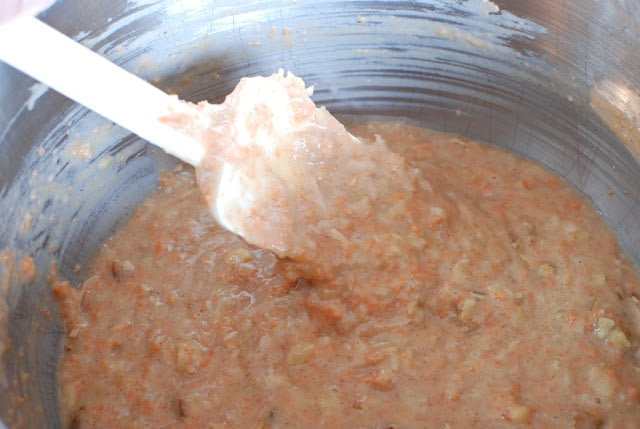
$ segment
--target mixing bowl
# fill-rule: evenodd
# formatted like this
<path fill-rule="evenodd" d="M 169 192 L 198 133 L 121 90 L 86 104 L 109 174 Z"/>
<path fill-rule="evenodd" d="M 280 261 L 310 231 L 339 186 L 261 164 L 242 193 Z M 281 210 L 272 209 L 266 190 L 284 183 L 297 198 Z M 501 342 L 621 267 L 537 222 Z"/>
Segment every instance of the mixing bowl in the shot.
<path fill-rule="evenodd" d="M 315 0 L 232 1 L 220 0 L 60 0 L 40 18 L 123 67 L 188 100 L 220 102 L 242 76 L 269 74 L 280 68 L 294 72 L 315 88 L 314 100 L 343 119 L 400 117 L 435 129 L 467 135 L 544 164 L 584 193 L 609 222 L 636 263 L 640 260 L 640 179 L 638 127 L 640 76 L 635 72 L 640 66 L 640 3 L 630 0 L 509 0 L 349 1 Z M 141 200 L 156 188 L 160 170 L 171 167 L 176 161 L 125 131 L 6 66 L 0 64 L 0 288 L 6 300 L 0 305 L 2 366 L 0 373 L 0 414 L 8 426 L 59 427 L 56 367 L 63 328 L 49 288 L 51 277 L 58 276 L 79 285 L 87 265 L 105 239 L 123 222 Z M 36 277 L 25 276 L 18 267 L 25 256 L 34 257 Z"/>

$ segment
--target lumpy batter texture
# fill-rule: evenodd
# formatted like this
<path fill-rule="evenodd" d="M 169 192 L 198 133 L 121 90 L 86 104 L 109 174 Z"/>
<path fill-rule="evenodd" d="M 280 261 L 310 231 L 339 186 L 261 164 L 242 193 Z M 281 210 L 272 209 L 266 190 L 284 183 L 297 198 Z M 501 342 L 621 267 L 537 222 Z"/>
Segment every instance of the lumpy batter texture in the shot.
<path fill-rule="evenodd" d="M 313 260 L 278 258 L 270 251 L 254 247 L 217 225 L 195 184 L 195 174 L 186 167 L 165 175 L 160 188 L 103 247 L 79 290 L 62 281 L 53 285 L 67 329 L 59 372 L 63 422 L 70 427 L 311 428 L 497 428 L 521 425 L 551 428 L 632 428 L 640 426 L 639 386 L 640 284 L 636 270 L 602 220 L 582 197 L 544 169 L 507 153 L 455 136 L 439 134 L 402 123 L 368 123 L 351 129 L 373 146 L 383 141 L 411 165 L 410 193 L 398 193 L 395 204 L 385 203 L 384 218 L 379 218 L 375 198 L 333 209 L 342 218 L 357 216 L 359 222 L 322 243 L 323 251 L 345 261 L 331 277 L 314 271 Z"/>

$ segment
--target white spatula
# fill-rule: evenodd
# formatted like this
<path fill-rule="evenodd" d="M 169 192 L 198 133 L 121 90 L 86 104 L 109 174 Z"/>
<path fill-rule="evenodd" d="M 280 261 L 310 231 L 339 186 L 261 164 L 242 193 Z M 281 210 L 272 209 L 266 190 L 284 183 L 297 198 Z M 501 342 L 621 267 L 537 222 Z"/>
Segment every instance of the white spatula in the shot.
<path fill-rule="evenodd" d="M 414 221 L 405 206 L 413 199 L 417 176 L 401 157 L 389 150 L 383 142 L 366 143 L 353 136 L 327 110 L 317 107 L 310 98 L 311 92 L 300 78 L 281 72 L 270 77 L 244 78 L 221 105 L 187 103 L 165 93 L 122 69 L 32 17 L 23 17 L 0 27 L 0 58 L 45 84 L 196 167 L 199 185 L 213 214 L 221 225 L 253 244 L 306 263 L 321 276 L 327 276 L 344 264 L 371 265 L 370 243 L 377 240 L 387 246 L 395 239 L 387 237 L 380 240 L 380 231 L 396 231 L 391 236 L 404 241 L 411 233 L 409 228 Z"/>

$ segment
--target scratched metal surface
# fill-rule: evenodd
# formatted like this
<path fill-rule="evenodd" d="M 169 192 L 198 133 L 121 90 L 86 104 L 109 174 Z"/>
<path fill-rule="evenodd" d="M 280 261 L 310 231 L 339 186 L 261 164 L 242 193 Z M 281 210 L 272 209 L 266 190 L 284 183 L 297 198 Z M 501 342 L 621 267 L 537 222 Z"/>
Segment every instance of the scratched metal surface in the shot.
<path fill-rule="evenodd" d="M 316 88 L 314 99 L 342 118 L 400 117 L 445 131 L 458 132 L 504 148 L 547 165 L 588 196 L 613 227 L 637 263 L 640 259 L 640 167 L 630 151 L 590 105 L 593 88 L 607 81 L 611 99 L 620 101 L 622 118 L 637 118 L 637 104 L 626 102 L 625 94 L 636 94 L 640 87 L 640 36 L 640 6 L 636 1 L 614 0 L 525 0 L 339 1 L 323 0 L 239 1 L 61 0 L 40 18 L 126 68 L 186 99 L 220 102 L 241 76 L 271 73 L 281 67 L 299 75 Z M 0 208 L 0 248 L 34 256 L 39 270 L 35 283 L 24 288 L 10 275 L 8 327 L 13 348 L 2 357 L 8 383 L 0 392 L 0 415 L 10 424 L 21 421 L 25 427 L 60 427 L 55 370 L 62 327 L 45 280 L 50 262 L 54 260 L 61 276 L 79 284 L 83 268 L 106 238 L 157 185 L 158 172 L 175 162 L 140 140 L 7 67 L 0 66 Z M 74 154 L 74 145 L 86 145 L 91 156 L 85 159 Z M 10 400 L 20 395 L 27 399 L 20 407 Z M 45 309 L 54 313 L 52 321 L 43 316 Z M 21 371 L 32 374 L 28 379 L 20 376 Z M 20 231 L 29 219 L 32 227 Z"/>

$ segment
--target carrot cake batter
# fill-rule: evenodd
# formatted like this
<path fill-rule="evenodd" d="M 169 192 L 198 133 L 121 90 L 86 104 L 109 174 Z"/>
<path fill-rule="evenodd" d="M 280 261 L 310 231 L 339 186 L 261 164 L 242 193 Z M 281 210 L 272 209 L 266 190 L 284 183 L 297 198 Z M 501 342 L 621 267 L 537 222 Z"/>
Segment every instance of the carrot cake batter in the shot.
<path fill-rule="evenodd" d="M 67 329 L 59 372 L 62 414 L 67 427 L 320 428 L 499 428 L 517 425 L 553 428 L 628 428 L 640 426 L 639 395 L 640 277 L 610 230 L 586 200 L 547 170 L 507 153 L 457 136 L 438 133 L 400 122 L 372 122 L 349 127 L 365 154 L 342 160 L 352 179 L 334 169 L 314 170 L 321 187 L 318 195 L 331 203 L 320 216 L 304 200 L 284 199 L 294 234 L 269 236 L 256 247 L 218 225 L 210 211 L 215 192 L 204 198 L 195 183 L 207 174 L 182 166 L 162 177 L 160 188 L 104 246 L 78 290 L 61 280 L 53 286 Z M 254 212 L 258 226 L 269 220 Z M 297 231 L 303 221 L 309 228 Z"/>

